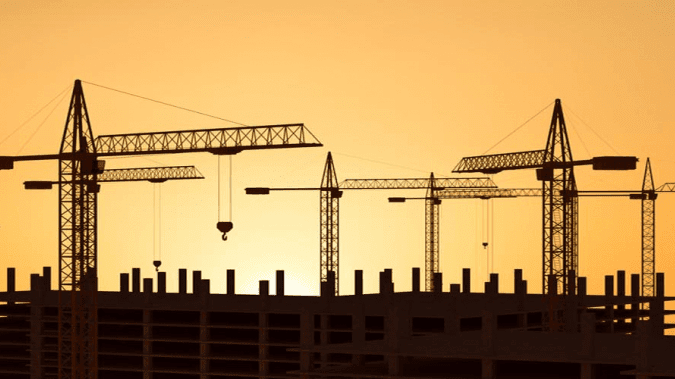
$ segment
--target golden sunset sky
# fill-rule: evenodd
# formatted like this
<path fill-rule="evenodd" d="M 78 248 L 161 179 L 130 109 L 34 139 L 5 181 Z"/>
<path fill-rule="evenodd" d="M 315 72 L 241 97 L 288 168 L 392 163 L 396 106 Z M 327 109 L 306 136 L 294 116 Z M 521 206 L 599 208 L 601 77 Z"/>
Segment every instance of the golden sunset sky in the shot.
<path fill-rule="evenodd" d="M 557 98 L 561 98 L 575 160 L 604 155 L 636 155 L 640 160 L 636 171 L 602 172 L 579 166 L 575 171 L 580 190 L 640 190 L 646 157 L 651 158 L 656 185 L 675 181 L 673 103 L 675 92 L 675 4 L 671 1 L 332 1 L 0 1 L 0 155 L 58 153 L 73 80 L 79 79 L 233 120 L 248 125 L 303 123 L 325 145 L 321 148 L 246 151 L 233 157 L 233 230 L 224 243 L 214 225 L 229 217 L 228 157 L 222 158 L 221 216 L 217 206 L 217 158 L 209 154 L 181 154 L 107 160 L 107 168 L 195 165 L 208 179 L 199 181 L 178 181 L 162 184 L 161 269 L 168 272 L 169 291 L 177 291 L 177 269 L 201 270 L 215 292 L 225 292 L 225 269 L 236 268 L 238 293 L 257 293 L 258 280 L 269 280 L 274 293 L 274 270 L 286 270 L 287 293 L 316 295 L 319 291 L 319 194 L 315 192 L 277 192 L 267 196 L 246 196 L 244 187 L 318 187 L 327 151 L 332 151 L 339 180 L 350 178 L 396 178 L 448 176 L 461 157 L 481 154 Z M 353 270 L 364 269 L 365 292 L 376 292 L 379 271 L 392 267 L 397 291 L 410 290 L 411 267 L 424 267 L 424 203 L 388 204 L 388 196 L 423 196 L 425 191 L 351 191 L 342 196 L 340 213 L 340 294 L 353 294 Z M 58 275 L 58 191 L 24 191 L 24 180 L 57 180 L 58 166 L 53 162 L 16 163 L 14 170 L 1 172 L 0 225 L 0 288 L 4 288 L 5 267 L 17 267 L 17 289 L 28 289 L 29 275 L 51 265 L 55 287 Z M 99 281 L 101 290 L 119 290 L 119 273 L 141 266 L 143 277 L 154 277 L 153 196 L 158 186 L 148 183 L 104 183 L 99 198 Z M 589 293 L 602 293 L 604 276 L 622 269 L 628 274 L 640 272 L 640 202 L 621 198 L 581 198 L 580 203 L 580 274 L 588 277 Z M 494 270 L 500 274 L 500 291 L 512 291 L 513 268 L 522 268 L 531 292 L 541 292 L 541 198 L 494 200 Z M 94 135 L 238 126 L 153 103 L 85 83 L 84 90 Z M 486 253 L 482 246 L 483 205 L 480 200 L 447 200 L 441 207 L 441 266 L 446 291 L 449 283 L 461 282 L 461 268 L 472 267 L 474 291 L 481 289 L 486 276 Z M 656 272 L 666 272 L 666 293 L 675 295 L 675 194 L 663 194 L 657 200 Z M 551 105 L 489 153 L 544 149 L 552 112 Z M 493 179 L 503 188 L 541 187 L 532 169 L 497 174 Z"/>

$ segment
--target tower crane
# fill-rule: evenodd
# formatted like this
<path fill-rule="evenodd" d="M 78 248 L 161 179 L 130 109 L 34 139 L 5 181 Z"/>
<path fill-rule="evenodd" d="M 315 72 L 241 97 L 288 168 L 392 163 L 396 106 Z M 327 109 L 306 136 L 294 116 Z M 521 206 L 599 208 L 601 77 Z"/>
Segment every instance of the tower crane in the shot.
<path fill-rule="evenodd" d="M 402 203 L 408 200 L 423 200 L 427 203 L 431 202 L 438 207 L 444 199 L 476 199 L 489 200 L 495 198 L 535 197 L 542 197 L 542 190 L 534 188 L 482 188 L 460 189 L 448 188 L 436 191 L 431 195 L 434 197 L 390 197 L 388 200 L 393 203 Z M 438 230 L 438 226 L 433 224 L 434 220 L 429 218 L 425 218 L 425 230 Z M 487 247 L 487 243 L 485 241 L 482 246 Z"/>
<path fill-rule="evenodd" d="M 505 170 L 536 169 L 537 179 L 542 182 L 543 216 L 542 250 L 543 256 L 542 279 L 542 294 L 568 294 L 573 285 L 569 281 L 576 281 L 578 249 L 578 204 L 576 199 L 566 202 L 561 191 L 573 191 L 577 189 L 573 168 L 579 165 L 592 165 L 594 170 L 633 170 L 636 166 L 637 158 L 632 156 L 610 156 L 596 157 L 586 160 L 573 160 L 560 99 L 556 98 L 545 150 L 539 150 L 476 156 L 462 158 L 452 172 L 467 173 L 479 172 L 493 174 Z M 570 277 L 570 273 L 574 273 L 574 277 Z"/>
<path fill-rule="evenodd" d="M 655 210 L 656 200 L 659 193 L 675 192 L 675 183 L 667 183 L 655 188 L 651 165 L 647 157 L 641 190 L 632 191 L 628 190 L 612 190 L 574 191 L 563 195 L 575 198 L 581 196 L 600 196 L 604 197 L 611 196 L 627 196 L 630 200 L 641 200 L 641 296 L 655 296 Z"/>
<path fill-rule="evenodd" d="M 321 283 L 327 283 L 329 275 L 335 275 L 335 295 L 339 295 L 339 200 L 342 196 L 343 190 L 410 189 L 426 189 L 428 194 L 432 196 L 437 192 L 444 189 L 457 188 L 467 189 L 474 188 L 495 188 L 496 186 L 490 178 L 485 177 L 463 178 L 435 178 L 432 172 L 429 178 L 362 179 L 347 179 L 338 184 L 337 177 L 331 153 L 328 152 L 322 179 L 321 186 L 317 188 L 278 188 L 256 187 L 246 188 L 246 194 L 267 194 L 271 191 L 302 190 L 311 190 L 320 191 L 320 267 Z M 433 291 L 433 274 L 439 271 L 438 216 L 438 206 L 440 202 L 428 200 L 425 209 L 426 230 L 425 247 L 425 282 L 427 291 Z"/>
<path fill-rule="evenodd" d="M 12 169 L 16 162 L 43 160 L 59 160 L 59 281 L 58 342 L 58 378 L 94 379 L 98 376 L 97 361 L 97 322 L 96 318 L 97 296 L 97 212 L 98 177 L 104 171 L 104 162 L 99 157 L 132 155 L 207 152 L 218 155 L 228 155 L 250 150 L 323 146 L 303 124 L 293 124 L 211 129 L 181 130 L 175 131 L 109 135 L 94 137 L 80 80 L 75 80 L 59 154 L 8 156 L 0 157 L 0 169 Z"/>

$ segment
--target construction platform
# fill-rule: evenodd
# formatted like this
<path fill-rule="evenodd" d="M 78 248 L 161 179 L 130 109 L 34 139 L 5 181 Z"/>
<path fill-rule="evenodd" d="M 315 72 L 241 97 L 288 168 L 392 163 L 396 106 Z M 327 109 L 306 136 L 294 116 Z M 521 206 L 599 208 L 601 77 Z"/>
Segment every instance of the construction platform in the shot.
<path fill-rule="evenodd" d="M 464 268 L 462 284 L 450 284 L 447 292 L 443 291 L 441 273 L 434 276 L 436 292 L 420 292 L 420 270 L 414 267 L 412 274 L 413 286 L 411 292 L 395 292 L 390 269 L 380 272 L 380 293 L 363 294 L 363 271 L 355 271 L 355 295 L 335 296 L 333 275 L 321 287 L 321 296 L 284 296 L 284 271 L 277 271 L 275 295 L 270 295 L 269 281 L 260 281 L 259 295 L 234 294 L 235 270 L 227 270 L 225 295 L 210 293 L 210 282 L 197 271 L 192 272 L 193 291 L 188 293 L 187 270 L 179 270 L 179 293 L 166 293 L 166 272 L 157 273 L 156 293 L 152 277 L 143 279 L 139 268 L 120 275 L 120 292 L 98 292 L 98 378 L 191 379 L 218 378 L 482 378 L 652 378 L 675 377 L 675 336 L 665 336 L 665 315 L 675 313 L 664 308 L 675 297 L 665 297 L 664 274 L 657 274 L 656 297 L 639 297 L 639 275 L 630 275 L 631 295 L 626 295 L 626 273 L 605 277 L 604 295 L 586 295 L 586 278 L 579 276 L 572 295 L 554 296 L 528 293 L 520 269 L 514 272 L 514 293 L 500 293 L 498 274 L 492 274 L 480 293 L 471 291 L 470 271 Z M 32 274 L 30 291 L 15 291 L 15 269 L 8 268 L 7 291 L 0 293 L 0 377 L 10 379 L 44 378 L 57 372 L 58 291 L 51 288 L 51 270 L 47 266 L 41 275 Z"/>

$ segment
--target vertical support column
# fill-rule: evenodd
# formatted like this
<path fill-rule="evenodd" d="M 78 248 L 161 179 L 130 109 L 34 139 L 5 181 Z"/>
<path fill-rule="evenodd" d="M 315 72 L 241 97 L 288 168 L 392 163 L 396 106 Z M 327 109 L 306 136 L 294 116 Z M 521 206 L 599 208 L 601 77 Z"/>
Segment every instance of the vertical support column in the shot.
<path fill-rule="evenodd" d="M 625 288 L 626 276 L 624 270 L 618 270 L 617 273 L 616 282 L 617 286 L 616 293 L 617 296 L 622 298 L 626 296 Z M 619 300 L 616 308 L 616 312 L 619 316 L 617 323 L 618 326 L 623 328 L 626 324 L 626 320 L 623 315 L 624 315 L 626 307 L 623 299 Z"/>
<path fill-rule="evenodd" d="M 7 270 L 7 292 L 13 294 L 14 294 L 16 290 L 15 283 L 15 278 L 16 272 L 15 268 L 8 267 Z M 13 305 L 16 303 L 13 301 L 8 301 L 7 304 L 9 305 Z"/>
<path fill-rule="evenodd" d="M 46 291 L 50 291 L 51 289 L 51 279 L 52 281 L 51 272 L 51 267 L 43 267 L 43 277 L 42 275 L 43 280 L 44 290 Z"/>
<path fill-rule="evenodd" d="M 468 268 L 463 268 L 462 271 L 462 292 L 467 294 L 471 292 L 471 276 L 470 269 Z"/>
<path fill-rule="evenodd" d="M 143 312 L 143 379 L 152 379 L 153 375 L 152 348 L 152 318 L 150 309 L 144 309 Z"/>
<path fill-rule="evenodd" d="M 438 272 L 434 272 L 436 273 L 433 273 L 433 286 L 431 287 L 433 292 L 436 293 L 442 293 L 442 273 Z"/>
<path fill-rule="evenodd" d="M 226 284 L 227 288 L 226 290 L 228 295 L 234 295 L 235 293 L 235 270 L 233 269 L 228 269 L 227 272 L 227 282 Z"/>
<path fill-rule="evenodd" d="M 355 295 L 362 295 L 363 293 L 363 270 L 355 270 Z"/>
<path fill-rule="evenodd" d="M 187 270 L 185 269 L 179 269 L 179 293 L 182 294 L 187 294 Z"/>
<path fill-rule="evenodd" d="M 361 350 L 365 344 L 365 335 L 366 331 L 365 320 L 365 309 L 363 304 L 359 304 L 354 311 L 352 318 L 352 341 L 356 348 L 356 350 Z M 365 362 L 365 356 L 362 354 L 352 354 L 352 365 L 363 365 Z"/>
<path fill-rule="evenodd" d="M 493 313 L 489 311 L 483 311 L 482 320 L 481 342 L 483 357 L 481 360 L 481 379 L 496 379 L 495 363 L 492 357 L 494 353 L 494 341 L 496 330 L 496 319 Z"/>
<path fill-rule="evenodd" d="M 206 379 L 210 378 L 209 371 L 210 373 L 210 347 L 209 343 L 210 337 L 210 328 L 208 328 L 209 320 L 209 316 L 207 310 L 201 310 L 200 313 L 200 354 L 200 379 Z"/>
<path fill-rule="evenodd" d="M 325 347 L 328 343 L 328 330 L 327 332 L 329 317 L 327 314 L 321 314 L 319 318 L 320 322 L 320 346 Z M 326 368 L 328 361 L 328 354 L 322 351 L 320 354 L 320 368 Z"/>
<path fill-rule="evenodd" d="M 416 293 L 421 291 L 420 290 L 420 269 L 419 267 L 416 267 L 412 268 L 412 292 Z"/>
<path fill-rule="evenodd" d="M 135 293 L 140 293 L 141 291 L 141 275 L 140 268 L 132 268 L 132 291 Z"/>
<path fill-rule="evenodd" d="M 42 351 L 43 342 L 42 331 L 43 319 L 44 291 L 44 286 L 41 279 L 38 274 L 31 274 L 31 296 L 30 319 L 30 368 L 31 378 L 42 378 L 44 373 L 41 365 L 43 352 Z"/>
<path fill-rule="evenodd" d="M 314 327 L 313 314 L 307 309 L 302 307 L 300 317 L 300 369 L 303 373 L 300 377 L 309 377 L 309 372 L 313 369 L 312 364 L 312 354 L 311 350 L 314 343 L 313 334 Z"/>
<path fill-rule="evenodd" d="M 158 272 L 158 291 L 156 291 L 160 294 L 166 294 L 166 272 Z"/>
<path fill-rule="evenodd" d="M 276 287 L 276 296 L 284 296 L 285 294 L 284 272 L 283 270 L 277 270 L 276 273 L 276 283 L 275 281 Z"/>
<path fill-rule="evenodd" d="M 613 298 L 614 294 L 613 281 L 614 279 L 612 275 L 606 275 L 605 278 L 605 310 L 608 320 L 609 333 L 614 333 L 614 326 L 615 322 L 614 317 L 614 305 Z"/>
<path fill-rule="evenodd" d="M 639 302 L 638 297 L 640 297 L 640 281 L 639 274 L 631 274 L 631 316 L 632 330 L 635 331 L 637 327 L 637 322 L 640 318 L 639 316 L 640 310 L 640 306 L 641 302 Z"/>
<path fill-rule="evenodd" d="M 266 310 L 263 310 L 259 315 L 259 375 L 262 378 L 266 378 L 269 373 L 269 347 L 268 314 Z M 267 281 L 260 281 L 261 286 L 263 282 L 268 283 Z"/>
<path fill-rule="evenodd" d="M 127 273 L 121 273 L 120 276 L 120 292 L 124 294 L 129 292 L 129 274 Z"/>
<path fill-rule="evenodd" d="M 193 286 L 193 295 L 199 295 L 200 291 L 200 284 L 202 279 L 201 272 L 202 271 L 194 270 L 193 273 L 193 278 L 192 282 Z"/>
<path fill-rule="evenodd" d="M 388 309 L 385 321 L 385 338 L 387 354 L 385 359 L 387 360 L 388 372 L 388 376 L 397 376 L 400 374 L 402 358 L 399 354 L 401 339 L 405 339 L 409 334 L 409 330 L 408 326 L 409 322 L 409 317 L 400 306 L 394 305 Z"/>

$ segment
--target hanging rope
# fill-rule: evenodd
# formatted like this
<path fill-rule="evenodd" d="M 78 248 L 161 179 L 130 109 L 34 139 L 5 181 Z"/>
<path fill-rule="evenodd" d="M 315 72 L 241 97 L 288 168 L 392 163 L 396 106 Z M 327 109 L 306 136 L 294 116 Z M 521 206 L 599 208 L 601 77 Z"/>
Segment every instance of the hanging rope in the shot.
<path fill-rule="evenodd" d="M 138 95 L 124 91 L 93 83 L 82 80 L 82 82 L 95 86 L 113 91 L 131 96 L 160 104 L 182 110 L 190 112 L 212 118 L 232 123 L 243 126 L 249 126 L 244 124 L 231 120 L 216 116 L 208 114 L 202 112 L 179 106 L 161 101 Z"/>
<path fill-rule="evenodd" d="M 233 199 L 232 182 L 233 170 L 232 155 L 230 155 L 229 158 L 229 210 L 229 220 L 232 221 L 232 215 Z"/>

